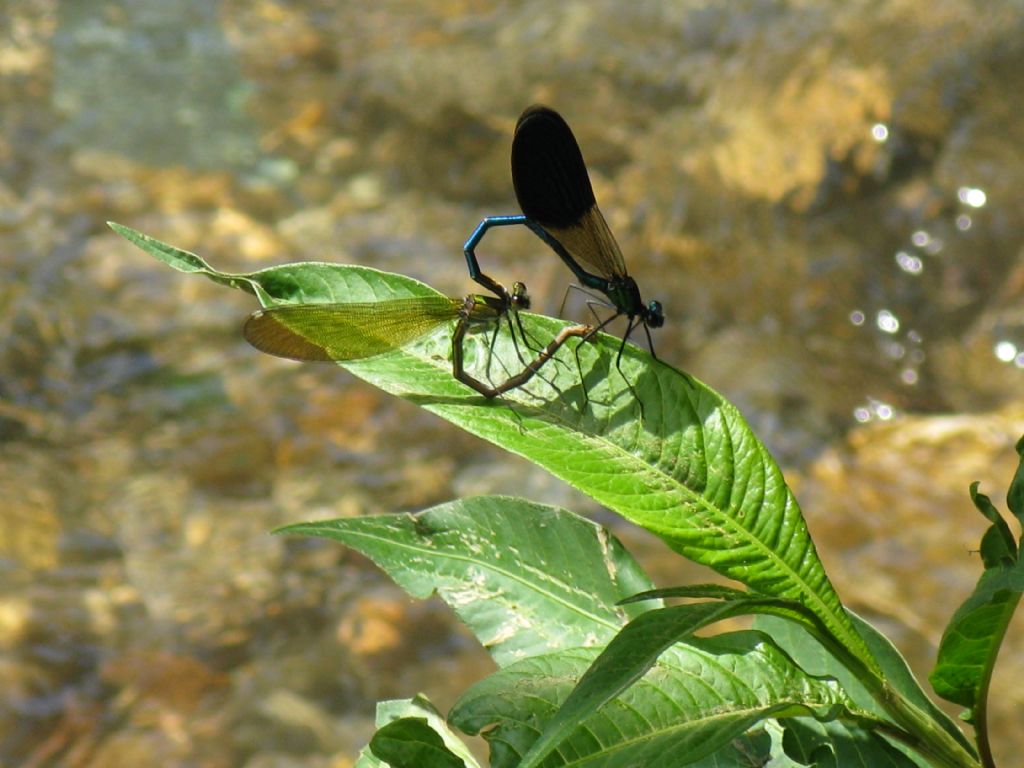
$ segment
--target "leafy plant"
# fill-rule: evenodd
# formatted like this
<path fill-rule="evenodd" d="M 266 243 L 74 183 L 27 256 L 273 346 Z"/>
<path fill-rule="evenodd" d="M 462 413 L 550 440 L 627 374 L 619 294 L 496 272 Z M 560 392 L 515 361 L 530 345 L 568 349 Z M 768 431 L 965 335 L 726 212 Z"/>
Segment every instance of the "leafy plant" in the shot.
<path fill-rule="evenodd" d="M 352 373 L 541 466 L 661 538 L 677 552 L 747 586 L 746 591 L 708 584 L 656 590 L 636 562 L 607 531 L 564 510 L 500 496 L 463 499 L 421 512 L 291 525 L 280 532 L 332 538 L 367 555 L 414 597 L 441 596 L 488 649 L 501 669 L 466 692 L 445 720 L 422 697 L 379 705 L 379 729 L 359 760 L 362 766 L 473 766 L 474 759 L 451 727 L 488 739 L 491 766 L 977 766 L 992 766 L 984 712 L 988 682 L 1003 635 L 1024 586 L 1018 543 L 988 498 L 971 489 L 976 506 L 993 524 L 980 545 L 986 572 L 945 633 L 931 680 L 938 694 L 967 707 L 978 748 L 932 703 L 889 641 L 843 606 L 824 571 L 795 500 L 777 466 L 734 407 L 706 385 L 629 345 L 622 354 L 621 376 L 615 365 L 620 340 L 602 335 L 566 351 L 525 387 L 490 402 L 451 377 L 450 338 L 441 331 L 387 354 L 344 364 Z M 199 257 L 113 223 L 114 230 L 171 267 L 253 293 L 263 305 L 358 301 L 436 295 L 430 287 L 408 278 L 365 268 L 319 263 L 291 264 L 244 274 L 220 273 Z M 490 353 L 488 335 L 467 358 L 482 371 L 489 359 L 512 371 L 521 365 L 507 330 L 501 329 Z M 754 630 L 698 637 L 693 633 L 728 617 L 756 614 Z M 523 315 L 528 335 L 550 340 L 565 323 L 551 318 Z M 1024 469 L 1018 469 L 1007 501 L 1013 514 L 1024 521 Z M 665 598 L 688 598 L 691 602 L 666 607 Z"/>

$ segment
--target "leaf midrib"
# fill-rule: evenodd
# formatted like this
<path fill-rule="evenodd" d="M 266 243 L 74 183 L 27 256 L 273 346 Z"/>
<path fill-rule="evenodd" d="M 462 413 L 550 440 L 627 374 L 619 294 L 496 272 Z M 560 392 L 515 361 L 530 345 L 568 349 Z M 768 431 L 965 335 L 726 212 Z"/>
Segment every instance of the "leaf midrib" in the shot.
<path fill-rule="evenodd" d="M 663 494 L 682 497 L 685 501 L 688 497 L 694 505 L 702 508 L 716 531 L 726 537 L 732 532 L 741 534 L 738 538 L 754 543 L 756 549 L 769 561 L 779 564 L 784 574 L 788 574 L 790 582 L 795 584 L 820 610 L 814 612 L 823 618 L 830 617 L 829 624 L 846 629 L 845 623 L 840 615 L 832 611 L 800 573 L 792 568 L 786 560 L 780 557 L 764 542 L 725 511 L 709 502 L 704 496 L 694 491 L 671 475 L 660 470 L 654 465 L 638 457 L 633 453 L 602 435 L 579 428 L 561 427 L 565 431 L 582 437 L 584 441 L 599 448 L 610 448 L 612 453 L 617 453 L 618 457 L 613 456 L 608 459 L 614 462 L 624 458 L 629 463 L 642 468 L 645 474 L 651 474 L 660 480 Z M 563 471 L 562 467 L 545 465 L 548 470 L 574 485 L 572 472 Z M 454 413 L 454 418 L 465 428 L 486 437 L 478 432 L 471 421 L 463 422 L 460 414 Z M 596 471 L 587 474 L 617 477 L 622 473 Z M 580 489 L 586 492 L 604 496 L 604 490 L 588 487 Z M 631 498 L 650 495 L 644 494 L 615 494 L 620 497 Z M 758 459 L 764 469 L 764 458 L 758 450 Z M 586 452 L 585 446 L 581 445 L 575 452 Z M 544 421 L 546 425 L 559 427 L 551 421 Z M 759 515 L 764 503 L 761 504 L 755 517 Z M 520 455 L 530 458 L 517 449 Z M 448 413 L 448 408 L 438 408 L 442 410 Z M 668 533 L 669 529 L 658 527 Z M 787 500 L 792 495 L 787 491 Z M 558 421 L 564 423 L 561 419 L 555 416 Z M 726 521 L 724 526 L 720 520 Z M 504 447 L 508 445 L 498 443 Z M 550 416 L 546 411 L 541 411 Z"/>

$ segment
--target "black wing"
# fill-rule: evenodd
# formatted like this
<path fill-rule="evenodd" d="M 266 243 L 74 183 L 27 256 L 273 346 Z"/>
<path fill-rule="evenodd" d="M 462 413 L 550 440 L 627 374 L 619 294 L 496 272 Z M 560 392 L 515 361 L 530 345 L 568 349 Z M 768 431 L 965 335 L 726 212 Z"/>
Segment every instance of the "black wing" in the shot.
<path fill-rule="evenodd" d="M 605 279 L 624 278 L 627 273 L 621 252 L 598 208 L 581 150 L 569 126 L 556 111 L 536 104 L 524 111 L 517 124 L 513 140 L 511 161 L 513 184 L 518 202 L 524 214 L 539 224 L 560 242 L 576 260 L 594 270 Z"/>

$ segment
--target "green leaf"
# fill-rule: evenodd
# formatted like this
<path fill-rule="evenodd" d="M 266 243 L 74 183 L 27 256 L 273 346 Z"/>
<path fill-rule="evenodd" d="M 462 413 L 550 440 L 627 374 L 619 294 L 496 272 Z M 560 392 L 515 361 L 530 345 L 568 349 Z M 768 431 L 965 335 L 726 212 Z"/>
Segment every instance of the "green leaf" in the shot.
<path fill-rule="evenodd" d="M 773 719 L 755 726 L 743 734 L 733 739 L 713 753 L 688 764 L 689 768 L 752 768 L 756 766 L 767 768 L 807 768 L 786 758 L 781 746 L 781 728 L 777 739 L 765 728 L 769 724 L 775 724 Z"/>
<path fill-rule="evenodd" d="M 370 741 L 370 749 L 375 756 L 384 761 L 393 768 L 465 768 L 465 762 L 449 750 L 440 735 L 432 729 L 425 719 L 413 718 L 401 718 L 379 729 Z"/>
<path fill-rule="evenodd" d="M 551 720 L 523 762 L 523 768 L 535 765 L 582 721 L 638 680 L 652 667 L 661 654 L 678 642 L 688 638 L 695 632 L 718 621 L 757 612 L 777 613 L 817 631 L 814 615 L 804 616 L 800 604 L 771 598 L 746 597 L 722 602 L 708 602 L 675 606 L 647 612 L 634 619 L 610 643 L 583 677 L 558 712 Z"/>
<path fill-rule="evenodd" d="M 1024 568 L 1020 559 L 1010 567 L 988 568 L 982 575 L 973 593 L 956 612 L 946 629 L 940 643 L 936 665 L 929 678 L 937 694 L 950 701 L 967 707 L 970 713 L 983 699 L 1004 635 L 1024 590 Z"/>
<path fill-rule="evenodd" d="M 763 768 L 820 768 L 804 762 L 795 760 L 785 752 L 783 744 L 785 731 L 781 721 L 772 719 L 764 722 L 763 727 L 764 734 L 770 738 L 770 750 L 759 763 L 752 760 L 743 768 L 752 768 L 756 766 Z M 784 722 L 790 722 L 795 718 L 790 718 Z M 714 768 L 712 765 L 707 768 Z"/>
<path fill-rule="evenodd" d="M 835 677 L 858 708 L 871 712 L 880 719 L 890 716 L 849 668 L 803 626 L 775 615 L 761 614 L 755 617 L 754 627 L 765 632 L 803 669 L 811 675 Z M 854 613 L 848 613 L 881 666 L 887 683 L 904 699 L 921 711 L 969 753 L 973 753 L 973 748 L 960 729 L 949 716 L 939 709 L 920 686 L 903 657 L 887 638 Z"/>
<path fill-rule="evenodd" d="M 128 227 L 110 221 L 106 222 L 115 232 L 156 258 L 175 269 L 188 274 L 200 274 L 220 284 L 239 289 L 258 296 L 262 300 L 268 296 L 262 289 L 258 281 L 254 281 L 243 275 L 230 275 L 214 269 L 198 255 L 177 248 Z"/>
<path fill-rule="evenodd" d="M 899 751 L 878 734 L 849 723 L 841 721 L 820 722 L 809 718 L 791 718 L 781 722 L 785 732 L 783 742 L 788 756 L 799 761 L 822 768 L 927 768 L 928 764 L 919 757 Z"/>
<path fill-rule="evenodd" d="M 653 599 L 670 598 L 730 599 L 747 599 L 756 595 L 724 585 L 714 584 L 695 584 L 650 590 L 632 596 L 621 602 L 625 604 Z"/>
<path fill-rule="evenodd" d="M 399 743 L 406 740 L 419 741 L 429 744 L 431 753 L 438 749 L 437 738 L 442 741 L 438 765 L 449 765 L 450 755 L 459 761 L 451 765 L 477 767 L 477 763 L 466 745 L 449 727 L 445 719 L 423 694 L 410 699 L 383 701 L 378 703 L 376 714 L 377 735 L 383 731 L 385 735 L 375 745 L 372 739 L 369 746 L 362 751 L 356 764 L 357 768 L 398 768 L 402 765 L 418 765 L 407 761 L 406 753 L 416 748 Z M 403 727 L 393 730 L 387 730 L 394 722 L 403 722 Z M 380 751 L 380 755 L 375 755 L 372 749 L 376 746 Z M 391 754 L 394 759 L 385 761 L 386 754 Z M 433 736 L 423 732 L 420 727 L 425 727 Z M 402 735 L 408 733 L 408 739 Z"/>
<path fill-rule="evenodd" d="M 370 558 L 410 594 L 421 599 L 437 592 L 490 650 L 499 665 L 555 649 L 606 644 L 629 618 L 649 609 L 649 605 L 625 607 L 615 605 L 625 597 L 650 586 L 650 581 L 621 544 L 602 527 L 564 510 L 503 497 L 478 497 L 440 505 L 415 515 L 403 514 L 322 521 L 286 526 L 278 532 L 324 537 L 340 541 Z"/>
<path fill-rule="evenodd" d="M 807 715 L 829 718 L 845 712 L 846 700 L 836 682 L 811 678 L 800 671 L 760 633 L 743 632 L 712 638 L 694 638 L 691 645 L 674 647 L 640 681 L 580 723 L 546 760 L 544 766 L 642 766 L 660 768 L 687 765 L 717 752 L 762 719 L 774 716 Z M 451 712 L 450 721 L 466 733 L 478 733 L 493 725 L 484 735 L 492 746 L 491 767 L 519 766 L 524 755 L 571 690 L 576 679 L 595 659 L 595 649 L 575 649 L 545 656 L 533 657 L 501 670 L 470 689 Z"/>
<path fill-rule="evenodd" d="M 993 504 L 988 496 L 978 491 L 980 482 L 976 481 L 971 484 L 969 491 L 971 498 L 975 506 L 992 524 L 986 531 L 982 538 L 980 550 L 985 567 L 989 568 L 1012 562 L 1017 559 L 1017 545 L 1008 524 Z"/>
<path fill-rule="evenodd" d="M 1016 444 L 1016 450 L 1018 454 L 1019 460 L 1018 466 L 1008 492 L 1007 499 L 1007 503 L 1010 510 L 1018 520 L 1021 525 L 1024 526 L 1024 437 L 1021 437 Z"/>
<path fill-rule="evenodd" d="M 383 389 L 415 402 L 470 432 L 533 461 L 630 520 L 660 536 L 678 552 L 764 594 L 795 600 L 814 612 L 833 635 L 872 670 L 876 664 L 844 611 L 820 561 L 798 506 L 779 469 L 736 409 L 706 385 L 629 344 L 623 349 L 619 366 L 620 339 L 602 334 L 562 352 L 558 360 L 544 368 L 541 376 L 497 401 L 488 401 L 453 379 L 446 334 L 431 334 L 390 354 L 343 364 L 348 370 Z M 243 275 L 215 272 L 197 258 L 118 226 L 117 231 L 171 266 L 256 292 L 264 303 L 366 301 L 402 295 L 431 295 L 430 289 L 414 280 L 363 268 L 324 264 L 293 264 Z M 528 335 L 543 342 L 552 338 L 565 323 L 524 313 L 523 322 Z M 498 334 L 492 355 L 506 371 L 522 368 L 506 330 Z"/>

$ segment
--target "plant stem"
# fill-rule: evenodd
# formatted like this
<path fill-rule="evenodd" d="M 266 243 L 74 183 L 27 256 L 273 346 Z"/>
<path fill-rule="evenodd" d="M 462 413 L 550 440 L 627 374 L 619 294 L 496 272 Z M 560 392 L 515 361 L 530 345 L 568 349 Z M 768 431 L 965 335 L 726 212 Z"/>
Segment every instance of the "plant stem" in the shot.
<path fill-rule="evenodd" d="M 977 744 L 981 763 L 984 768 L 996 768 L 994 760 L 991 752 L 991 748 L 988 736 L 987 719 L 987 698 L 981 697 L 973 710 L 973 719 Z"/>
<path fill-rule="evenodd" d="M 825 632 L 821 635 L 827 647 L 868 689 L 876 700 L 905 732 L 903 736 L 895 737 L 920 754 L 927 757 L 944 768 L 982 768 L 977 758 L 929 715 L 904 697 L 867 663 Z M 987 764 L 984 768 L 995 768 Z"/>
<path fill-rule="evenodd" d="M 1022 596 L 1018 592 L 1002 609 L 1001 625 L 993 635 L 990 645 L 990 656 L 987 660 L 984 668 L 985 673 L 978 686 L 975 702 L 971 712 L 971 721 L 975 730 L 975 734 L 982 766 L 986 768 L 996 768 L 991 751 L 987 719 L 987 699 L 993 672 L 1000 647 L 1014 613 Z"/>

